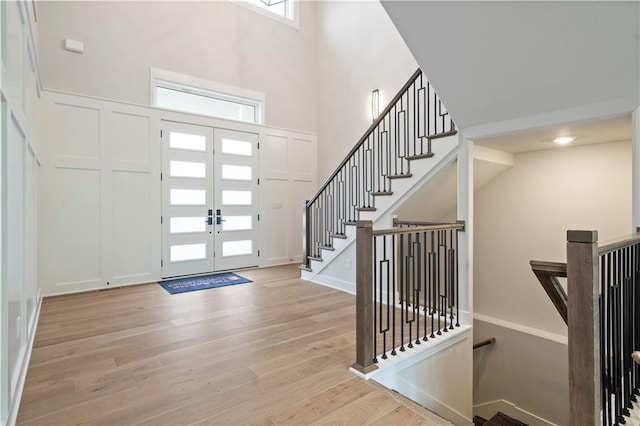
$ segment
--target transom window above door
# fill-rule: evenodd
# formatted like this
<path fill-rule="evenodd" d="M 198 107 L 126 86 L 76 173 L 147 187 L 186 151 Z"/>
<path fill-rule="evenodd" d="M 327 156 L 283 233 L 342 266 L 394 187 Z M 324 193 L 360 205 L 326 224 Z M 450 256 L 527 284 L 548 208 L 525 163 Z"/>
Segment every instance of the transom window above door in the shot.
<path fill-rule="evenodd" d="M 252 91 L 198 78 L 163 70 L 151 68 L 152 95 L 151 104 L 156 107 L 224 119 L 259 124 L 263 124 L 265 97 L 263 93 Z"/>

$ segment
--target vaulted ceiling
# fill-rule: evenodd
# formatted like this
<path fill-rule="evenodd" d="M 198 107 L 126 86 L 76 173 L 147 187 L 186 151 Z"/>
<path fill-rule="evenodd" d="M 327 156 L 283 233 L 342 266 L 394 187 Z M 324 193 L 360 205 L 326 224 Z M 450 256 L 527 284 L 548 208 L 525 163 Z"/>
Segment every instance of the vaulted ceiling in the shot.
<path fill-rule="evenodd" d="M 385 9 L 460 128 L 483 125 L 595 104 L 610 104 L 630 111 L 640 104 L 640 2 L 619 2 L 613 1 L 485 2 L 381 0 Z"/>

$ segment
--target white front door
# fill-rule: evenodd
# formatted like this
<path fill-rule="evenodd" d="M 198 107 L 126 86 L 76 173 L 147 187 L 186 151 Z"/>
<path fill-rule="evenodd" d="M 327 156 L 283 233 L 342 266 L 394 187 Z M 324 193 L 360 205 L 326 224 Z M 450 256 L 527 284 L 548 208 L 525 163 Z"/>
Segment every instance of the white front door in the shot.
<path fill-rule="evenodd" d="M 162 278 L 210 272 L 214 270 L 213 221 L 214 192 L 213 161 L 213 128 L 163 121 L 162 126 L 162 243 L 163 241 Z"/>
<path fill-rule="evenodd" d="M 258 135 L 250 133 L 229 130 L 215 129 L 214 133 L 215 145 L 215 211 L 215 270 L 225 270 L 258 265 L 258 179 L 257 175 L 258 155 Z"/>
<path fill-rule="evenodd" d="M 226 130 L 174 122 L 162 121 L 162 256 L 162 277 L 166 278 L 254 266 L 258 266 L 258 212 L 257 208 L 258 192 L 257 163 L 258 134 Z"/>

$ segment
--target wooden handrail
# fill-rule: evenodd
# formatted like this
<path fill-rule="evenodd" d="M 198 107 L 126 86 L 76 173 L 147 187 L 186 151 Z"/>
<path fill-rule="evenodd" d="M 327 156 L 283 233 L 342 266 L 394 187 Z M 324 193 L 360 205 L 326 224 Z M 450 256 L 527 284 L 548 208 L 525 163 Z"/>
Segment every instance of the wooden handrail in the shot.
<path fill-rule="evenodd" d="M 475 350 L 479 348 L 493 344 L 496 342 L 496 338 L 494 337 L 492 337 L 488 339 L 477 343 L 473 344 L 473 350 Z"/>
<path fill-rule="evenodd" d="M 605 242 L 601 245 L 598 246 L 598 253 L 600 256 L 634 244 L 640 243 L 640 227 L 636 233 L 629 236 L 622 237 Z"/>
<path fill-rule="evenodd" d="M 422 226 L 439 225 L 448 224 L 445 222 L 433 222 L 423 221 L 403 220 L 399 220 L 396 218 L 393 219 L 393 226 L 401 225 L 418 226 Z"/>
<path fill-rule="evenodd" d="M 373 236 L 377 236 L 395 234 L 403 234 L 420 232 L 427 231 L 432 231 L 452 229 L 463 230 L 465 229 L 465 222 L 458 222 L 454 223 L 439 224 L 423 226 L 418 226 L 410 228 L 393 228 L 377 230 L 373 230 Z"/>
<path fill-rule="evenodd" d="M 320 188 L 308 202 L 307 206 L 312 205 L 330 183 L 338 174 L 343 167 L 364 143 L 373 131 L 386 117 L 389 112 L 402 97 L 407 90 L 422 73 L 421 69 L 419 67 L 410 78 L 389 103 L 387 106 L 359 140 L 352 149 L 329 177 L 328 177 Z"/>
<path fill-rule="evenodd" d="M 568 324 L 568 305 L 567 294 L 557 278 L 567 278 L 567 264 L 554 262 L 536 261 L 531 260 L 530 263 L 532 270 L 538 279 L 548 296 L 566 324 Z"/>

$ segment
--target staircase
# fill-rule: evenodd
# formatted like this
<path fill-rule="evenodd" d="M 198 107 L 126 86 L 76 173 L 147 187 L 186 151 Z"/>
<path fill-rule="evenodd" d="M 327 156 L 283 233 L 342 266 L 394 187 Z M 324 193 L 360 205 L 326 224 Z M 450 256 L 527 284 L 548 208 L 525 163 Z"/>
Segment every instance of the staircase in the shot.
<path fill-rule="evenodd" d="M 350 264 L 354 248 L 355 231 L 352 226 L 359 220 L 370 220 L 374 222 L 374 228 L 391 225 L 390 212 L 406 199 L 444 166 L 454 161 L 458 144 L 457 130 L 448 112 L 420 69 L 418 69 L 364 134 L 341 163 L 315 194 L 303 207 L 303 249 L 302 278 L 353 292 L 355 279 Z M 345 258 L 344 267 L 336 259 Z"/>

